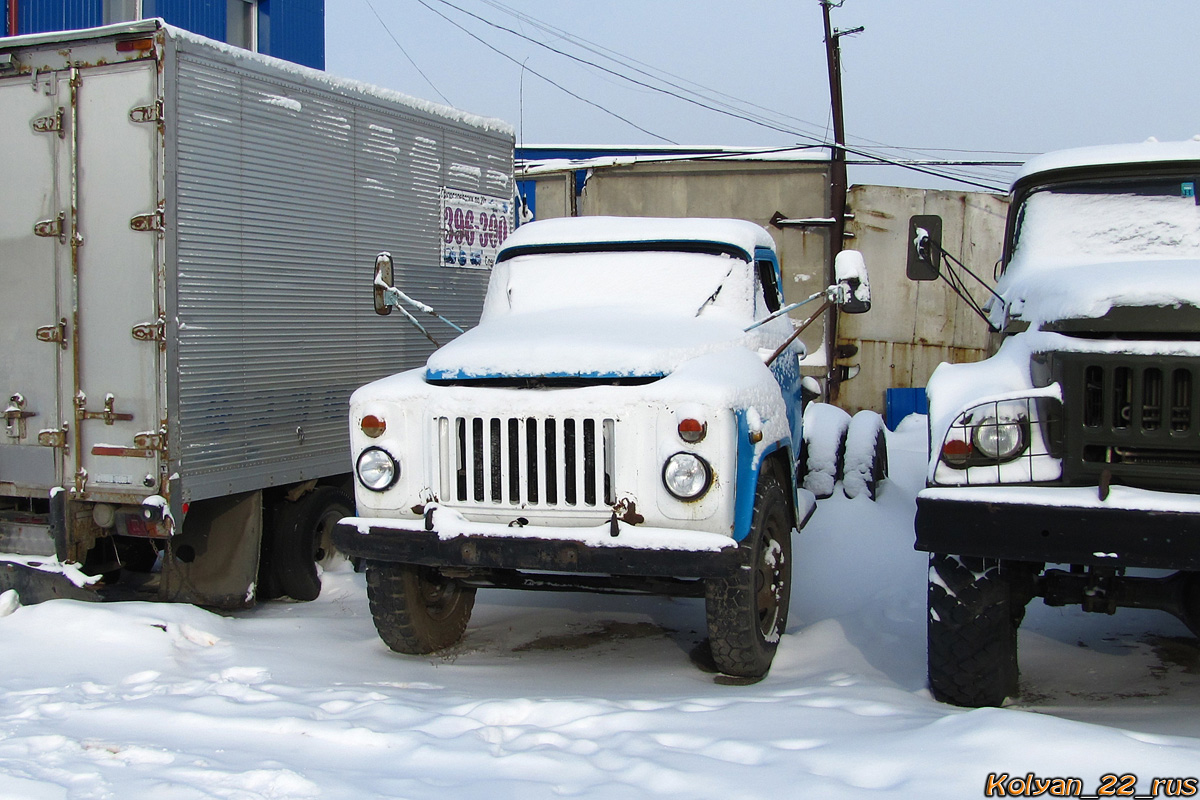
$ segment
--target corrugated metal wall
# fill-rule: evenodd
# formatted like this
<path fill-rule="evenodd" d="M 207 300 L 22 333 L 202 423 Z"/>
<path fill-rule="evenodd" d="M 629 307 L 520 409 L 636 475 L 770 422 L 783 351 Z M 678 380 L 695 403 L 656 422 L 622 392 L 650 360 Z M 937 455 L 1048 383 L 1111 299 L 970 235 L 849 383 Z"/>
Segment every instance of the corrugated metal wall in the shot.
<path fill-rule="evenodd" d="M 178 430 L 177 470 L 185 480 L 185 499 L 350 470 L 347 414 L 349 393 L 369 380 L 422 364 L 432 346 L 397 314 L 381 318 L 372 311 L 371 282 L 375 254 L 389 249 L 396 257 L 398 285 L 461 324 L 475 324 L 489 272 L 440 265 L 440 187 L 482 190 L 452 164 L 469 163 L 486 176 L 488 167 L 506 175 L 504 193 L 494 186 L 491 195 L 511 196 L 511 137 L 458 130 L 446 119 L 374 102 L 350 100 L 302 79 L 224 65 L 206 50 L 181 55 L 178 63 L 175 129 L 175 208 L 166 209 L 178 226 L 175 314 L 179 324 L 172 404 Z"/>
<path fill-rule="evenodd" d="M 201 35 L 223 41 L 226 37 L 226 0 L 153 0 L 154 10 L 146 9 L 145 16 L 160 16 L 169 23 Z"/>
<path fill-rule="evenodd" d="M 101 25 L 103 21 L 102 4 L 101 0 L 20 0 L 18 7 L 18 33 L 36 33 L 63 30 L 70 30 Z"/>
<path fill-rule="evenodd" d="M 260 0 L 260 50 L 273 56 L 318 69 L 325 69 L 324 0 Z"/>
<path fill-rule="evenodd" d="M 324 0 L 259 0 L 259 51 L 273 56 L 318 69 L 325 69 Z M 103 0 L 18 0 L 18 33 L 36 33 L 92 27 L 105 24 Z M 171 24 L 219 41 L 225 41 L 227 34 L 227 0 L 143 0 L 143 18 L 161 17 Z M 5 12 L 3 31 L 8 36 L 8 16 Z M 9 5 L 6 1 L 3 5 L 6 12 Z"/>
<path fill-rule="evenodd" d="M 1007 205 L 1006 197 L 987 193 L 915 189 L 881 186 L 853 186 L 847 203 L 855 218 L 846 227 L 853 236 L 845 247 L 862 251 L 869 270 L 872 300 L 870 313 L 840 316 L 838 342 L 859 348 L 857 354 L 841 363 L 861 365 L 859 376 L 842 384 L 837 404 L 853 412 L 865 408 L 883 412 L 888 387 L 924 387 L 932 371 L 942 362 L 976 361 L 986 357 L 989 338 L 985 323 L 941 281 L 913 282 L 905 276 L 909 218 L 915 214 L 937 214 L 943 218 L 943 246 L 991 284 L 995 262 L 1000 258 Z M 980 302 L 987 300 L 988 292 L 964 275 L 974 297 Z"/>

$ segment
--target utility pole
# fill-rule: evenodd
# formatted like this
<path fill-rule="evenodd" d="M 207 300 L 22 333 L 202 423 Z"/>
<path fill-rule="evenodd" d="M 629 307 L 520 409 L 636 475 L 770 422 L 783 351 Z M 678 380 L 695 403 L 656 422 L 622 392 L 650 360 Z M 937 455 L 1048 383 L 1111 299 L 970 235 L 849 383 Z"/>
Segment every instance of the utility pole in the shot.
<path fill-rule="evenodd" d="M 830 200 L 833 223 L 831 230 L 829 276 L 834 278 L 833 261 L 843 248 L 848 184 L 846 166 L 845 137 L 841 82 L 840 49 L 839 40 L 841 36 L 852 35 L 864 30 L 863 26 L 843 31 L 831 27 L 830 10 L 841 6 L 844 0 L 819 0 L 823 14 L 834 137 L 831 159 Z M 838 315 L 836 309 L 830 312 L 830 324 L 826 326 L 826 347 L 830 356 L 826 391 L 829 401 L 835 401 L 838 397 L 843 368 L 836 365 L 838 340 Z"/>
<path fill-rule="evenodd" d="M 856 34 L 864 30 L 862 26 L 844 31 L 831 28 L 830 9 L 840 7 L 845 0 L 820 0 L 823 13 L 834 136 L 831 164 L 831 209 L 834 222 L 833 226 L 832 255 L 836 255 L 842 249 L 844 233 L 847 186 L 844 121 L 841 82 L 840 51 L 839 38 L 843 36 Z"/>

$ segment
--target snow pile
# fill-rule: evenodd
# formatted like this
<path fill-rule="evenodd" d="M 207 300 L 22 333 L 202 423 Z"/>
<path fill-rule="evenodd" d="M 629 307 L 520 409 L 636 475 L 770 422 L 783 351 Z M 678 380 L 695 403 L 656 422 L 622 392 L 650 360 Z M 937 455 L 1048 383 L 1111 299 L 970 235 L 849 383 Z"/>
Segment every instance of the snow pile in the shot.
<path fill-rule="evenodd" d="M 846 434 L 843 473 L 843 491 L 850 500 L 863 495 L 875 500 L 876 493 L 875 478 L 877 459 L 882 460 L 885 469 L 887 456 L 884 434 L 884 423 L 882 417 L 876 412 L 865 410 L 857 413 L 852 417 Z"/>
<path fill-rule="evenodd" d="M 807 456 L 803 488 L 811 492 L 818 498 L 826 498 L 832 495 L 836 482 L 842 478 L 846 437 L 851 418 L 844 410 L 830 404 L 813 402 L 806 406 L 803 417 L 802 430 Z"/>
<path fill-rule="evenodd" d="M 400 657 L 387 650 L 372 628 L 361 574 L 335 573 L 314 603 L 271 602 L 224 617 L 189 606 L 134 603 L 95 605 L 63 600 L 18 608 L 0 620 L 6 674 L 0 690 L 0 798 L 42 798 L 364 800 L 374 798 L 709 798 L 818 797 L 838 800 L 982 797 L 988 774 L 1078 776 L 1093 793 L 1102 774 L 1136 773 L 1138 794 L 1148 793 L 1152 777 L 1196 776 L 1200 759 L 1200 688 L 1194 678 L 1200 655 L 1180 624 L 1162 613 L 1123 611 L 1112 617 L 1033 605 L 1021 630 L 1022 696 L 1010 708 L 967 711 L 933 703 L 924 687 L 926 557 L 912 549 L 913 496 L 923 484 L 925 419 L 911 416 L 888 441 L 893 477 L 877 504 L 831 497 L 793 542 L 795 574 L 790 620 L 771 674 L 754 686 L 723 686 L 702 670 L 703 600 L 481 591 L 465 640 L 451 651 L 428 658 Z"/>

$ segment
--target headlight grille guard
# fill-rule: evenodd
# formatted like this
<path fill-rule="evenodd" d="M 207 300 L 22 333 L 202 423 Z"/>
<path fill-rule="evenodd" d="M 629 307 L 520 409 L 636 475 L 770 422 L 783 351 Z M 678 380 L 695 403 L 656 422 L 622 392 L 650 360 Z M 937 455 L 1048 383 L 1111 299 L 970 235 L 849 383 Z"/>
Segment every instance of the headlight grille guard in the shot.
<path fill-rule="evenodd" d="M 956 414 L 931 456 L 929 485 L 986 485 L 1053 482 L 1062 479 L 1062 454 L 1061 439 L 1063 408 L 1060 385 L 1052 384 L 1047 387 L 991 397 L 975 402 Z M 1014 454 L 989 457 L 976 447 L 978 429 L 987 426 L 1017 426 L 1022 445 Z"/>

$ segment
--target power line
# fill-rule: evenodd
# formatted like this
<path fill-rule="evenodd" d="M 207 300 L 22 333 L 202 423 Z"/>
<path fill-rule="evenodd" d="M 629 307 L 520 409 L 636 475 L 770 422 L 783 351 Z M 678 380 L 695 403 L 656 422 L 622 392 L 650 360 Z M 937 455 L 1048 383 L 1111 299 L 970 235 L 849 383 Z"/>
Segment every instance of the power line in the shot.
<path fill-rule="evenodd" d="M 670 144 L 679 144 L 669 138 L 655 133 L 595 102 L 587 99 L 572 91 L 537 71 L 527 67 L 511 56 L 486 41 L 468 29 L 431 6 L 424 0 L 417 0 L 418 3 L 439 16 L 457 28 L 502 57 L 519 66 L 569 95 L 623 122 L 648 135 Z"/>
<path fill-rule="evenodd" d="M 698 93 L 667 81 L 662 82 L 680 91 L 671 91 L 554 47 L 461 7 L 447 0 L 434 0 L 486 25 L 514 36 L 563 57 L 601 71 L 627 82 L 670 96 L 701 108 L 778 132 L 808 140 L 822 146 L 831 146 L 827 140 L 771 121 L 750 116 L 740 109 L 732 110 L 729 104 L 721 103 L 722 108 L 709 103 L 718 101 L 703 102 L 679 93 L 683 92 L 704 97 Z M 951 169 L 938 170 L 890 158 L 874 153 L 869 148 L 842 146 L 847 152 L 878 163 L 903 168 L 992 191 L 1004 191 L 1006 187 L 981 182 Z M 625 122 L 633 127 L 658 139 L 674 144 L 672 140 L 652 132 L 598 104 L 585 98 L 526 66 L 524 68 L 568 94 Z M 519 64 L 515 59 L 432 6 L 425 0 L 416 0 L 422 5 L 490 49 L 512 62 Z M 519 18 L 545 30 L 559 31 L 526 15 L 520 15 Z M 568 34 L 563 37 L 576 44 L 575 37 Z M 654 79 L 644 71 L 634 68 L 638 72 Z M 501 5 L 483 0 L 494 7 Z M 625 67 L 629 65 L 610 58 Z"/>
<path fill-rule="evenodd" d="M 449 99 L 442 93 L 419 66 L 407 51 L 400 43 L 373 5 L 370 0 L 363 0 L 378 20 L 385 31 L 396 45 L 409 62 L 425 80 L 438 96 L 448 105 L 453 105 Z"/>
<path fill-rule="evenodd" d="M 822 137 L 768 125 L 775 130 L 808 139 L 824 146 L 828 145 L 828 124 L 823 126 L 740 99 L 624 55 L 616 51 L 583 38 L 505 5 L 497 0 L 480 0 L 485 4 L 504 12 L 549 34 L 554 35 L 649 78 L 661 80 L 669 86 L 720 105 L 725 109 L 735 109 L 744 113 L 728 115 L 753 124 L 763 124 L 762 118 L 754 119 L 746 116 L 743 108 L 713 99 L 711 95 L 729 98 L 742 106 L 757 109 L 777 118 L 793 121 L 822 132 Z M 504 31 L 565 57 L 605 71 L 624 80 L 632 81 L 652 90 L 663 92 L 713 111 L 720 111 L 710 106 L 643 83 L 540 42 L 524 34 L 495 23 L 444 0 L 437 0 L 488 25 Z M 925 164 L 932 165 L 943 161 L 920 149 L 892 146 L 861 136 L 852 136 L 856 140 L 887 149 L 906 151 L 915 156 L 923 156 Z M 698 92 L 668 81 L 632 65 L 639 65 L 703 90 Z M 945 179 L 955 180 L 964 173 L 946 169 Z M 993 172 L 991 178 L 1007 182 L 1007 176 Z M 933 148 L 934 151 L 967 152 L 941 148 Z M 922 159 L 911 159 L 920 163 Z"/>

